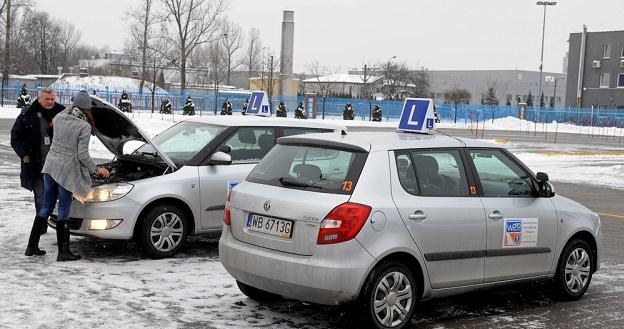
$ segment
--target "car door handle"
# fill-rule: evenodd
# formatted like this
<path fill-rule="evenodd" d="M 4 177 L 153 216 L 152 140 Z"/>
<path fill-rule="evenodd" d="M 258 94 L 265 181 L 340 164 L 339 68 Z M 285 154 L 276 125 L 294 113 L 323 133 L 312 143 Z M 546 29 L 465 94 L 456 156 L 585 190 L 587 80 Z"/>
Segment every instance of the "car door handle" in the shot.
<path fill-rule="evenodd" d="M 494 220 L 500 220 L 504 217 L 503 216 L 498 210 L 494 210 L 493 212 L 488 215 L 488 218 Z"/>
<path fill-rule="evenodd" d="M 411 214 L 407 217 L 412 220 L 423 220 L 427 218 L 426 214 L 422 211 L 418 210 Z"/>

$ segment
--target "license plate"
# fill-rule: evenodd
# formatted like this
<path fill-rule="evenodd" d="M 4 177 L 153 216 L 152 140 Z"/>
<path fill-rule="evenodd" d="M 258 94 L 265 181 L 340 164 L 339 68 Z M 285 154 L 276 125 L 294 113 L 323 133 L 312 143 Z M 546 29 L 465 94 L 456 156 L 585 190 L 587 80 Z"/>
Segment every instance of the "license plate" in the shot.
<path fill-rule="evenodd" d="M 292 234 L 292 230 L 293 222 L 289 220 L 279 219 L 261 215 L 254 214 L 250 213 L 248 216 L 247 224 L 246 226 L 249 231 L 259 232 L 288 239 L 290 239 Z"/>

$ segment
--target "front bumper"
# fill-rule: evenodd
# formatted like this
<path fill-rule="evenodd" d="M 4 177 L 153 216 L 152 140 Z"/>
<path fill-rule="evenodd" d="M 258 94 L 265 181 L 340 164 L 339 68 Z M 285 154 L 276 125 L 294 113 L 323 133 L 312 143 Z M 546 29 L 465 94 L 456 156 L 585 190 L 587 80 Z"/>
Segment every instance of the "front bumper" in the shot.
<path fill-rule="evenodd" d="M 71 205 L 69 224 L 71 234 L 75 235 L 88 236 L 104 239 L 123 240 L 132 240 L 136 219 L 143 204 L 135 203 L 131 198 L 124 197 L 117 200 L 105 202 L 91 203 L 82 204 L 75 200 Z M 104 230 L 94 230 L 90 229 L 91 219 L 117 219 L 122 221 L 116 227 Z M 48 220 L 48 225 L 54 228 L 56 227 L 56 216 L 54 213 Z"/>
<path fill-rule="evenodd" d="M 235 239 L 227 225 L 223 230 L 219 243 L 219 254 L 221 262 L 228 272 L 237 280 L 256 288 L 290 298 L 328 305 L 336 305 L 351 302 L 358 297 L 360 288 L 374 259 L 355 239 L 347 242 L 331 245 L 317 246 L 313 256 L 304 256 L 286 253 L 252 245 Z"/>

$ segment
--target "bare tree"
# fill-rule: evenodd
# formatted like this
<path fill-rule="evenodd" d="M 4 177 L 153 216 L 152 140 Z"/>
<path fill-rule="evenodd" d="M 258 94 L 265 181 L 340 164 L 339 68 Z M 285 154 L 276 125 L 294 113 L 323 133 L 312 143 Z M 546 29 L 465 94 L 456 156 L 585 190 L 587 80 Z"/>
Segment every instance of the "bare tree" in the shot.
<path fill-rule="evenodd" d="M 471 100 L 472 96 L 470 92 L 466 89 L 455 87 L 448 90 L 444 93 L 444 97 L 445 101 L 455 104 L 469 104 Z"/>
<path fill-rule="evenodd" d="M 261 89 L 267 92 L 268 97 L 271 110 L 272 112 L 272 99 L 275 87 L 278 83 L 277 74 L 278 76 L 279 58 L 268 48 L 264 48 L 264 52 L 263 57 L 261 78 L 262 82 L 262 87 Z M 266 73 L 266 79 L 264 78 Z"/>
<path fill-rule="evenodd" d="M 141 57 L 141 80 L 139 86 L 139 90 L 142 91 L 144 84 L 147 79 L 147 70 L 149 51 L 152 47 L 153 40 L 155 39 L 155 33 L 153 30 L 153 26 L 161 22 L 163 17 L 155 14 L 155 0 L 142 0 L 140 5 L 129 10 L 125 13 L 126 17 L 131 21 L 130 30 L 130 49 L 137 50 Z"/>
<path fill-rule="evenodd" d="M 62 72 L 68 72 L 68 64 L 69 54 L 77 44 L 81 37 L 81 32 L 76 30 L 74 25 L 68 22 L 62 22 L 61 25 L 61 32 L 59 40 L 60 48 L 61 46 L 62 56 L 61 62 L 62 64 Z"/>
<path fill-rule="evenodd" d="M 481 94 L 484 103 L 488 105 L 498 105 L 501 99 L 503 99 L 508 89 L 508 83 L 500 83 L 496 80 L 489 80 L 485 89 Z"/>
<path fill-rule="evenodd" d="M 245 52 L 243 60 L 243 63 L 248 73 L 248 79 L 255 75 L 257 75 L 257 73 L 260 69 L 262 61 L 262 43 L 260 39 L 260 33 L 258 29 L 252 28 L 249 33 L 247 38 Z"/>
<path fill-rule="evenodd" d="M 220 25 L 226 6 L 223 0 L 161 0 L 165 8 L 168 17 L 173 19 L 173 23 L 177 33 L 176 39 L 178 46 L 178 51 L 180 67 L 181 90 L 186 89 L 186 72 L 187 60 L 197 46 L 215 39 L 216 35 L 219 31 Z"/>
<path fill-rule="evenodd" d="M 11 43 L 11 37 L 15 24 L 17 15 L 19 10 L 31 8 L 32 4 L 30 0 L 6 0 L 2 0 L 0 6 L 0 20 L 4 29 L 5 44 L 4 47 L 4 55 L 2 73 L 2 83 L 0 89 L 0 105 L 4 106 L 4 89 L 8 84 L 8 78 L 10 73 L 12 44 Z"/>
<path fill-rule="evenodd" d="M 27 30 L 26 53 L 23 55 L 30 55 L 36 64 L 38 73 L 45 74 L 51 73 L 60 62 L 61 52 L 60 46 L 61 25 L 52 19 L 47 12 L 31 11 L 27 16 L 24 22 L 29 28 Z"/>
<path fill-rule="evenodd" d="M 471 100 L 472 95 L 467 89 L 463 89 L 456 86 L 444 92 L 444 97 L 445 101 L 453 103 L 455 105 L 454 114 L 454 122 L 457 123 L 458 108 L 458 104 L 469 104 Z"/>
<path fill-rule="evenodd" d="M 407 87 L 412 83 L 412 73 L 406 63 L 397 64 L 388 62 L 385 68 L 382 72 L 383 83 L 380 90 L 386 99 L 394 100 L 400 100 L 405 92 Z"/>
<path fill-rule="evenodd" d="M 410 72 L 407 78 L 407 83 L 405 86 L 406 91 L 405 96 L 410 97 L 430 97 L 430 78 L 429 74 L 427 70 L 423 68 L 419 70 Z"/>
<path fill-rule="evenodd" d="M 331 71 L 326 67 L 320 65 L 318 61 L 316 61 L 306 66 L 308 73 L 313 76 L 316 81 L 317 86 L 316 91 L 318 95 L 322 98 L 322 118 L 323 120 L 325 115 L 326 109 L 326 102 L 327 98 L 331 95 L 332 90 L 331 89 L 332 83 L 327 79 L 322 78 L 334 73 L 336 73 Z"/>
<path fill-rule="evenodd" d="M 226 73 L 226 84 L 229 85 L 231 84 L 231 72 L 241 65 L 241 62 L 235 63 L 234 61 L 235 55 L 237 51 L 241 49 L 242 45 L 241 34 L 241 30 L 240 26 L 235 23 L 231 22 L 225 22 L 223 26 L 221 44 L 223 51 L 221 54 L 222 59 Z"/>

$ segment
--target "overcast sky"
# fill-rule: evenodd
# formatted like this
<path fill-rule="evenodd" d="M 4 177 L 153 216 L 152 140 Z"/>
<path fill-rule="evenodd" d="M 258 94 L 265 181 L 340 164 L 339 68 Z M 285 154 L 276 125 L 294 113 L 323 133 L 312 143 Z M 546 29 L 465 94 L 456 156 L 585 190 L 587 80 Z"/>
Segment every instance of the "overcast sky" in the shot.
<path fill-rule="evenodd" d="M 540 57 L 543 10 L 534 0 L 226 0 L 228 7 L 227 15 L 241 26 L 246 34 L 252 26 L 260 29 L 262 41 L 279 56 L 281 30 L 282 10 L 294 10 L 295 16 L 294 72 L 303 72 L 309 63 L 317 61 L 335 71 L 344 72 L 352 68 L 385 63 L 394 55 L 393 61 L 404 62 L 413 67 L 424 67 L 435 70 L 454 69 L 511 69 L 538 70 Z M 589 31 L 623 30 L 624 0 L 562 0 L 547 8 L 544 56 L 544 71 L 561 72 L 569 34 L 582 31 L 582 25 L 586 23 Z M 123 41 L 128 33 L 128 27 L 123 21 L 123 11 L 129 6 L 137 6 L 139 0 L 36 0 L 37 9 L 48 11 L 54 17 L 70 20 L 82 33 L 82 41 L 94 45 L 107 45 L 112 49 L 122 49 Z M 619 44 L 612 48 L 619 50 Z"/>

